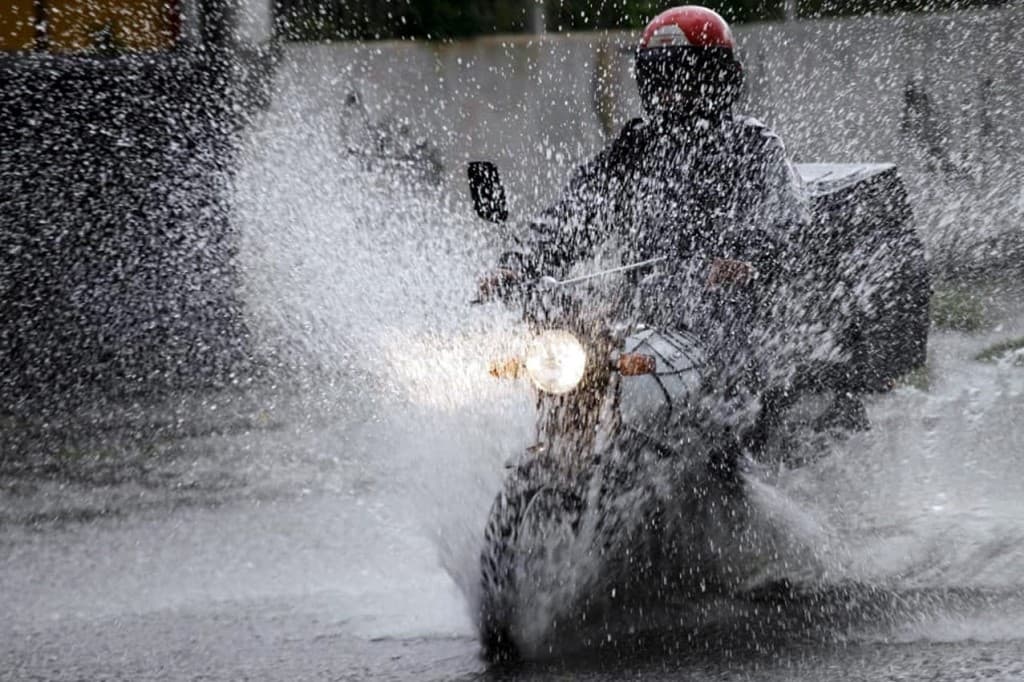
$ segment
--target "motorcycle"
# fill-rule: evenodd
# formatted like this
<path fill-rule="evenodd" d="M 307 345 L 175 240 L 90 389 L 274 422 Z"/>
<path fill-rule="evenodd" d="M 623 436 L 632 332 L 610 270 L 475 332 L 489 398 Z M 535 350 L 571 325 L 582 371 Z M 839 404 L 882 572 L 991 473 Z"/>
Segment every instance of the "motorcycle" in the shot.
<path fill-rule="evenodd" d="M 664 272 L 664 260 L 655 258 L 560 280 L 544 276 L 515 290 L 532 338 L 522 356 L 493 364 L 494 377 L 528 378 L 537 393 L 536 442 L 508 464 L 504 483 L 490 510 L 482 548 L 479 630 L 485 656 L 495 660 L 540 653 L 560 635 L 579 632 L 581 623 L 596 623 L 617 608 L 641 612 L 660 604 L 731 594 L 755 584 L 771 551 L 759 536 L 747 492 L 746 473 L 770 460 L 786 457 L 787 445 L 834 428 L 837 406 L 849 405 L 852 396 L 886 387 L 891 379 L 922 362 L 927 326 L 927 276 L 922 293 L 923 251 L 907 224 L 877 228 L 868 239 L 851 239 L 840 201 L 856 207 L 853 213 L 863 216 L 865 198 L 850 199 L 850 189 L 862 192 L 889 169 L 879 168 L 844 185 L 826 171 L 830 183 L 818 196 L 818 212 L 842 228 L 836 236 L 815 239 L 848 251 L 843 271 L 850 291 L 861 291 L 860 306 L 844 329 L 846 352 L 839 358 L 820 353 L 824 334 L 803 323 L 793 326 L 797 339 L 785 365 L 828 356 L 842 381 L 799 382 L 793 366 L 775 374 L 764 371 L 764 340 L 755 334 L 758 303 L 745 288 L 707 288 L 697 261 L 688 273 Z M 494 223 L 508 219 L 505 195 L 496 167 L 485 162 L 470 165 L 470 186 L 477 215 Z M 696 303 L 684 324 L 652 323 L 665 292 Z M 857 269 L 866 249 L 890 255 L 883 286 L 866 286 L 872 271 Z"/>

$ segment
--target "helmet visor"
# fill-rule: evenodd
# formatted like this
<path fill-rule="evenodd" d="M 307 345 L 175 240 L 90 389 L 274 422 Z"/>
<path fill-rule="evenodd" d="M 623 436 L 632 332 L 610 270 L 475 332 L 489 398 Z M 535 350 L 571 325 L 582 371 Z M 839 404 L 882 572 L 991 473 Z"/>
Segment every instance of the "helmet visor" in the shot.
<path fill-rule="evenodd" d="M 693 110 L 707 112 L 724 109 L 730 105 L 738 93 L 741 82 L 741 69 L 731 49 L 670 46 L 638 50 L 636 57 L 636 75 L 639 93 L 647 111 Z"/>

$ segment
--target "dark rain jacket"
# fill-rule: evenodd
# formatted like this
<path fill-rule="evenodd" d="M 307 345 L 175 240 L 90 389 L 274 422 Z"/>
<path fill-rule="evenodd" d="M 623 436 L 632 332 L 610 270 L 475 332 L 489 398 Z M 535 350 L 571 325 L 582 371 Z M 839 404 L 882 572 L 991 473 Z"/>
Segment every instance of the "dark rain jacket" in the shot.
<path fill-rule="evenodd" d="M 504 255 L 501 264 L 535 275 L 564 273 L 566 268 L 606 248 L 620 248 L 626 261 L 665 256 L 671 259 L 706 258 L 730 258 L 751 261 L 763 275 L 775 270 L 789 231 L 806 220 L 806 199 L 801 180 L 786 158 L 782 141 L 762 123 L 748 117 L 728 116 L 716 122 L 702 120 L 684 126 L 636 119 L 625 125 L 618 138 L 575 173 L 561 197 L 533 221 L 516 249 Z"/>

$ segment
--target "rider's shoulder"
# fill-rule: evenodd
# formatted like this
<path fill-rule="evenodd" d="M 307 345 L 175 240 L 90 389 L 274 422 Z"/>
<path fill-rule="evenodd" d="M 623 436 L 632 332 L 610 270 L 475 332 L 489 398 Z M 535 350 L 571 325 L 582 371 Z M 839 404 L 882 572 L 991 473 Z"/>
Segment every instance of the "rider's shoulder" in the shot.
<path fill-rule="evenodd" d="M 615 167 L 629 164 L 631 159 L 635 158 L 640 149 L 645 145 L 645 130 L 647 125 L 642 118 L 634 118 L 626 123 L 615 138 L 604 148 L 598 158 L 599 163 L 610 164 Z"/>
<path fill-rule="evenodd" d="M 760 135 L 769 137 L 778 138 L 778 136 L 769 126 L 759 119 L 755 117 L 747 115 L 734 115 L 732 119 L 737 128 L 752 135 Z"/>
<path fill-rule="evenodd" d="M 648 124 L 647 124 L 643 118 L 638 117 L 630 120 L 622 127 L 614 144 L 619 145 L 634 143 L 641 138 Z"/>
<path fill-rule="evenodd" d="M 620 133 L 620 136 L 626 134 L 637 132 L 644 128 L 647 124 L 644 118 L 640 117 L 634 117 L 625 123 Z"/>
<path fill-rule="evenodd" d="M 774 146 L 783 147 L 782 141 L 778 134 L 773 131 L 769 126 L 760 120 L 752 116 L 744 115 L 735 115 L 733 118 L 734 126 L 743 138 L 769 147 Z"/>

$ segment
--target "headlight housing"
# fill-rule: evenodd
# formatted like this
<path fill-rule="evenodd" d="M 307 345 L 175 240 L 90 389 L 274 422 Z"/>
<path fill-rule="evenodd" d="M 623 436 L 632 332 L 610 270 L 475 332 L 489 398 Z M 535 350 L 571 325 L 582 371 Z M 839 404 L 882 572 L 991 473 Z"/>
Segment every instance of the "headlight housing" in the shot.
<path fill-rule="evenodd" d="M 560 330 L 548 330 L 539 334 L 530 345 L 526 352 L 525 364 L 528 376 L 539 389 L 552 394 L 563 394 L 575 389 L 583 378 L 587 359 L 585 349 L 577 337 L 568 331 Z"/>

